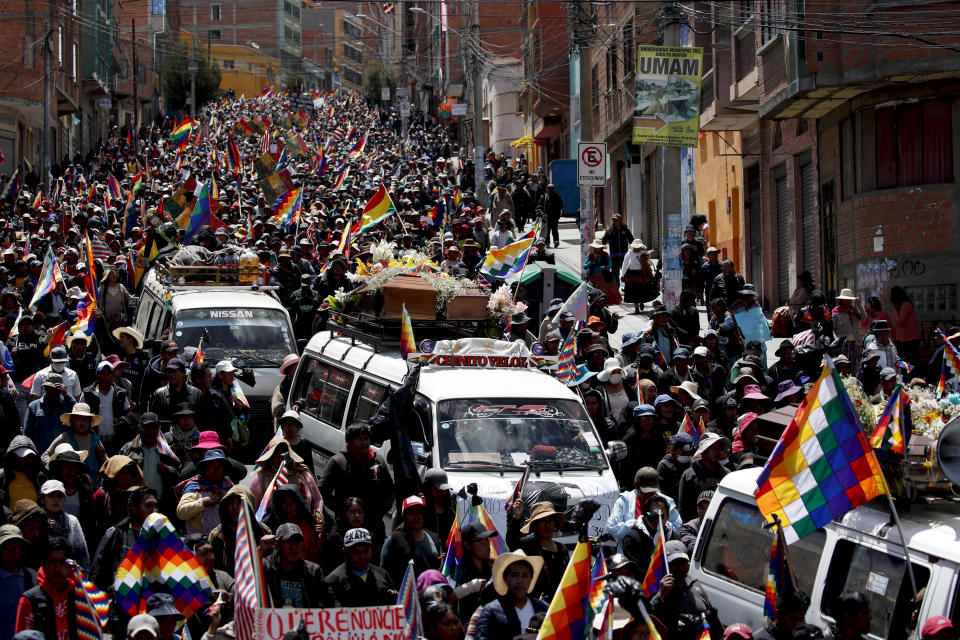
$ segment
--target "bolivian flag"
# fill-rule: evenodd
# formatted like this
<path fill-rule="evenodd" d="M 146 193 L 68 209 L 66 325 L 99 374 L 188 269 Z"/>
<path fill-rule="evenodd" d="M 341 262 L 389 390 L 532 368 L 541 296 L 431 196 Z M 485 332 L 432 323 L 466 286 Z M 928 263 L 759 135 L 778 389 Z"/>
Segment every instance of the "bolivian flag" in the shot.
<path fill-rule="evenodd" d="M 175 148 L 185 146 L 193 130 L 197 123 L 193 119 L 187 118 L 171 132 L 171 142 Z"/>
<path fill-rule="evenodd" d="M 380 188 L 368 202 L 364 208 L 359 223 L 359 229 L 358 233 L 362 233 L 366 230 L 374 226 L 391 215 L 397 214 L 397 211 L 382 182 Z"/>

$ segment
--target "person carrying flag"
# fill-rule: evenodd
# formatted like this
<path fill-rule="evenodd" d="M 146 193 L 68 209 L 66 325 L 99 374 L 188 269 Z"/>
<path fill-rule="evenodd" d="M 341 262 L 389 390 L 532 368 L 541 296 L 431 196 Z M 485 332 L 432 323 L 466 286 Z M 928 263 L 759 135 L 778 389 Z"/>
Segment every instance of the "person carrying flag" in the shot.
<path fill-rule="evenodd" d="M 754 633 L 754 640 L 792 640 L 794 630 L 805 623 L 805 616 L 810 604 L 810 598 L 802 590 L 790 589 L 777 594 L 776 603 L 776 618 L 767 618 L 761 629 Z"/>
<path fill-rule="evenodd" d="M 642 516 L 636 519 L 634 524 L 623 538 L 622 543 L 624 556 L 631 561 L 638 567 L 649 567 L 662 521 L 663 533 L 666 542 L 680 539 L 678 533 L 668 519 L 669 505 L 666 498 L 658 494 L 654 494 L 644 502 Z M 644 575 L 638 575 L 637 579 L 642 579 Z"/>
<path fill-rule="evenodd" d="M 650 612 L 665 624 L 668 630 L 670 640 L 698 640 L 704 628 L 703 624 L 704 616 L 710 628 L 710 636 L 712 640 L 721 640 L 724 628 L 706 592 L 698 581 L 689 577 L 690 560 L 684 545 L 680 540 L 671 540 L 666 543 L 666 557 L 670 572 L 661 580 L 658 591 L 650 600 Z"/>
<path fill-rule="evenodd" d="M 119 454 L 129 457 L 141 470 L 147 485 L 155 490 L 161 502 L 163 512 L 171 512 L 173 505 L 173 493 L 170 488 L 178 482 L 180 464 L 171 456 L 163 452 L 158 445 L 160 434 L 160 419 L 157 414 L 147 411 L 140 416 L 138 434 L 120 448 Z"/>

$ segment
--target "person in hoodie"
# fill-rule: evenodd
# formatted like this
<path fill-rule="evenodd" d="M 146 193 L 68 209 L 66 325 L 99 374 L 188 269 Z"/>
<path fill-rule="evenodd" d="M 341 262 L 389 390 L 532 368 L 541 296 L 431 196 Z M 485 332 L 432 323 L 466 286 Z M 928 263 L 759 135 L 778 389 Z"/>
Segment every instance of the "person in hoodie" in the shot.
<path fill-rule="evenodd" d="M 94 495 L 95 531 L 99 534 L 116 525 L 128 515 L 127 507 L 128 493 L 131 488 L 144 486 L 145 482 L 141 471 L 136 463 L 127 456 L 116 455 L 110 457 L 100 470 L 101 474 L 102 484 Z"/>
<path fill-rule="evenodd" d="M 29 546 L 24 555 L 24 564 L 32 569 L 36 570 L 41 567 L 43 559 L 41 553 L 48 536 L 48 521 L 46 513 L 36 502 L 24 499 L 16 502 L 9 522 L 20 529 Z"/>
<path fill-rule="evenodd" d="M 74 581 L 71 577 L 72 569 L 68 563 L 69 546 L 65 538 L 55 537 L 49 540 L 45 546 L 42 566 L 37 573 L 37 585 L 24 593 L 21 597 L 18 605 L 15 631 L 40 630 L 48 640 L 76 640 L 78 636 L 76 623 L 76 607 Z"/>
<path fill-rule="evenodd" d="M 45 510 L 48 520 L 48 535 L 65 538 L 70 549 L 69 557 L 76 562 L 85 570 L 89 570 L 90 562 L 89 553 L 84 535 L 78 519 L 63 510 L 66 494 L 63 483 L 58 480 L 47 480 L 41 488 L 39 505 Z"/>
<path fill-rule="evenodd" d="M 316 520 L 316 512 L 310 510 L 297 484 L 285 484 L 276 488 L 267 507 L 267 514 L 264 520 L 264 524 L 274 531 L 279 531 L 280 527 L 288 523 L 297 526 L 301 532 L 301 549 L 302 557 L 314 563 L 319 561 L 322 549 L 322 537 L 323 529 L 322 524 Z"/>
<path fill-rule="evenodd" d="M 251 480 L 250 487 L 254 497 L 254 504 L 259 505 L 266 491 L 275 477 L 282 462 L 286 459 L 288 479 L 299 488 L 307 506 L 318 522 L 323 524 L 323 500 L 314 476 L 304 462 L 303 458 L 291 449 L 290 443 L 284 439 L 275 439 L 257 460 L 258 469 Z"/>
<path fill-rule="evenodd" d="M 234 576 L 234 556 L 236 545 L 236 527 L 244 501 L 256 510 L 252 494 L 246 485 L 236 484 L 227 491 L 217 507 L 220 520 L 220 524 L 211 531 L 207 538 L 211 546 L 214 557 L 214 567 Z M 261 558 L 265 555 L 265 551 L 272 550 L 272 544 L 275 540 L 269 527 L 253 519 L 253 532 L 254 538 L 261 548 Z M 264 538 L 268 538 L 265 545 Z"/>
<path fill-rule="evenodd" d="M 623 554 L 638 567 L 649 567 L 659 529 L 659 524 L 662 520 L 665 541 L 678 539 L 678 535 L 668 517 L 669 506 L 665 498 L 658 494 L 650 497 L 644 503 L 642 517 L 638 518 L 623 538 Z M 642 580 L 646 571 L 645 569 L 637 575 L 637 579 Z"/>
<path fill-rule="evenodd" d="M 22 594 L 36 585 L 37 581 L 36 572 L 26 566 L 23 561 L 25 553 L 29 547 L 19 528 L 13 525 L 8 524 L 0 526 L 0 638 L 13 638 L 16 621 L 17 607 Z"/>
<path fill-rule="evenodd" d="M 188 451 L 199 442 L 200 431 L 196 424 L 196 414 L 189 404 L 183 403 L 172 415 L 172 421 L 170 430 L 163 434 L 171 449 L 181 461 L 187 460 L 189 456 Z"/>
<path fill-rule="evenodd" d="M 12 510 L 15 504 L 22 499 L 36 501 L 38 497 L 40 486 L 45 479 L 38 450 L 31 439 L 23 434 L 13 438 L 8 446 L 3 459 L 3 467 L 0 471 L 0 505 Z"/>

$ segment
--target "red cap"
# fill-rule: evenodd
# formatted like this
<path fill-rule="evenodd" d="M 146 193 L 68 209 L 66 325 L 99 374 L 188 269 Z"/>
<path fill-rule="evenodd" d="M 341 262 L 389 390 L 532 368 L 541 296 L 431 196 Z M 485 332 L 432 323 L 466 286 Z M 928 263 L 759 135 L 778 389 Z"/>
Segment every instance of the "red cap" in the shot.
<path fill-rule="evenodd" d="M 935 616 L 930 618 L 923 624 L 921 632 L 922 637 L 932 636 L 937 634 L 944 630 L 948 629 L 953 630 L 954 626 L 951 620 L 944 616 Z"/>
<path fill-rule="evenodd" d="M 426 506 L 424 499 L 418 495 L 412 495 L 407 498 L 403 501 L 402 508 L 402 512 L 405 512 L 408 508 L 417 506 L 425 508 Z"/>
<path fill-rule="evenodd" d="M 746 640 L 753 640 L 753 633 L 751 628 L 747 625 L 743 623 L 734 623 L 726 627 L 723 634 L 723 640 L 727 640 L 732 636 L 737 636 Z"/>

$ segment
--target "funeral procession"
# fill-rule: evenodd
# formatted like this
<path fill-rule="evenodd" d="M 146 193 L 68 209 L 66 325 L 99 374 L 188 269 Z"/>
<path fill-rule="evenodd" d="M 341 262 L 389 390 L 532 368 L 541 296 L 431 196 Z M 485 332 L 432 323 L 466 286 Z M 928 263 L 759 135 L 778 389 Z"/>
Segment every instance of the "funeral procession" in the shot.
<path fill-rule="evenodd" d="M 0 287 L 0 640 L 960 640 L 960 0 L 0 0 Z"/>

